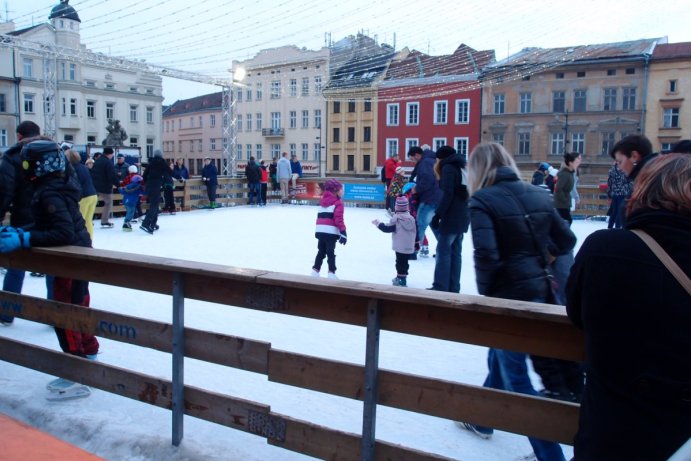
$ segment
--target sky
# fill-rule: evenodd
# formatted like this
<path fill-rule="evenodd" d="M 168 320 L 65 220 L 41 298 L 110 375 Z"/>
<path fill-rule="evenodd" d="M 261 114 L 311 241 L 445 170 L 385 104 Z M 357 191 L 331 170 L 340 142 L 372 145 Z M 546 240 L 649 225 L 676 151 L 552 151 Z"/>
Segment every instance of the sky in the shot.
<path fill-rule="evenodd" d="M 45 385 L 54 377 L 0 361 L 0 411 L 110 460 L 125 461 L 287 461 L 313 459 L 268 445 L 263 438 L 186 416 L 183 443 L 178 449 L 171 446 L 171 412 L 93 388 L 89 398 L 59 403 L 45 401 Z M 161 229 L 152 236 L 136 228 L 130 234 L 119 230 L 123 218 L 116 218 L 112 230 L 95 226 L 94 248 L 169 257 L 173 249 L 175 258 L 308 276 L 317 250 L 313 231 L 318 208 L 314 206 L 270 205 L 264 208 L 237 207 L 187 212 L 158 218 Z M 273 348 L 363 365 L 365 355 L 365 328 L 214 304 L 187 299 L 185 303 L 185 325 L 189 327 L 268 342 Z M 268 382 L 266 376 L 188 359 L 185 363 L 186 382 L 194 386 L 271 405 L 273 412 L 359 434 L 362 428 L 362 402 Z M 456 426 L 452 421 L 379 406 L 377 412 L 377 438 L 464 461 L 509 461 L 532 452 L 526 436 L 497 431 L 491 440 L 484 440 Z M 486 373 L 487 348 L 384 331 L 381 335 L 379 364 L 382 368 L 482 386 Z M 372 226 L 372 219 L 387 220 L 383 210 L 347 207 L 344 214 L 349 236 L 346 246 L 336 245 L 337 273 L 340 279 L 389 285 L 395 273 L 391 237 Z M 90 284 L 91 307 L 171 323 L 171 297 L 97 284 Z M 102 338 L 98 361 L 171 379 L 171 355 Z M 16 318 L 14 326 L 0 328 L 0 335 L 59 351 L 52 327 Z M 423 289 L 432 285 L 434 258 L 412 260 L 407 290 Z M 477 294 L 472 261 L 472 240 L 467 233 L 463 245 L 462 294 Z M 587 235 L 606 226 L 605 222 L 575 221 L 572 226 L 581 244 Z M 45 279 L 26 276 L 23 294 L 45 298 Z M 562 446 L 567 460 L 574 454 L 571 446 Z M 535 387 L 540 388 L 538 376 L 532 375 Z"/>
<path fill-rule="evenodd" d="M 360 31 L 400 49 L 406 46 L 434 55 L 451 54 L 462 42 L 476 49 L 494 49 L 499 60 L 525 47 L 553 47 L 612 42 L 668 36 L 670 42 L 691 41 L 691 29 L 679 19 L 691 17 L 691 2 L 684 0 L 666 0 L 663 4 L 641 0 L 580 1 L 576 4 L 570 0 L 532 0 L 526 3 L 507 0 L 430 0 L 422 3 L 417 0 L 354 0 L 334 3 L 321 0 L 160 0 L 70 0 L 80 17 L 82 43 L 92 50 L 216 77 L 227 78 L 232 61 L 250 58 L 263 49 L 287 45 L 318 49 L 326 44 L 329 34 L 333 42 Z M 2 16 L 14 20 L 18 29 L 45 21 L 57 0 L 5 0 Z M 164 83 L 165 103 L 216 91 L 217 87 L 165 78 Z"/>

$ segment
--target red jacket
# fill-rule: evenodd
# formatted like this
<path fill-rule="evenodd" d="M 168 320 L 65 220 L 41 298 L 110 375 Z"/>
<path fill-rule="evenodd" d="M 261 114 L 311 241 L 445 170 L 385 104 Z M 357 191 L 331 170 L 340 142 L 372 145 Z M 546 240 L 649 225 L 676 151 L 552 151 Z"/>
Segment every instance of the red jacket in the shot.
<path fill-rule="evenodd" d="M 393 157 L 389 157 L 385 162 L 384 168 L 385 170 L 385 179 L 390 180 L 392 179 L 395 173 L 396 168 L 401 165 L 401 162 Z"/>

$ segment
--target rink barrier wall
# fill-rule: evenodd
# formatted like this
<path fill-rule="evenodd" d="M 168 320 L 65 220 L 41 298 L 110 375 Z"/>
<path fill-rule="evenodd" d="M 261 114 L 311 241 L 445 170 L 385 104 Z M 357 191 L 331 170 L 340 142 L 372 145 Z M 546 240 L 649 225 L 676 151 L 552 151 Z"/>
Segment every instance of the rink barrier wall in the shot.
<path fill-rule="evenodd" d="M 588 218 L 596 216 L 605 216 L 609 207 L 609 200 L 606 194 L 599 185 L 579 184 L 578 189 L 581 200 L 573 214 L 575 218 Z M 177 211 L 187 211 L 208 206 L 209 202 L 206 193 L 206 188 L 200 178 L 194 178 L 181 183 L 176 180 L 174 194 Z M 246 179 L 220 176 L 217 192 L 217 203 L 223 207 L 246 205 L 248 201 L 248 185 Z M 113 214 L 124 216 L 125 209 L 122 203 L 122 195 L 118 193 L 113 193 Z M 336 178 L 343 182 L 355 184 L 382 184 L 379 180 L 356 178 Z M 347 202 L 345 205 L 383 208 L 383 201 L 358 201 L 356 202 Z M 267 203 L 280 203 L 280 192 L 271 190 L 271 184 L 268 185 Z M 297 199 L 293 203 L 314 205 L 318 204 L 318 199 Z M 302 178 L 297 182 L 306 183 L 317 183 L 322 182 L 327 178 Z M 102 202 L 98 202 L 95 214 L 100 217 Z M 145 211 L 147 206 L 143 200 L 142 206 Z"/>
<path fill-rule="evenodd" d="M 141 347 L 171 353 L 172 379 L 168 380 L 100 362 L 88 360 L 24 342 L 0 337 L 0 359 L 170 410 L 173 418 L 172 444 L 179 445 L 183 437 L 183 415 L 192 416 L 264 437 L 271 444 L 321 459 L 342 460 L 439 460 L 448 458 L 376 439 L 376 408 L 381 405 L 457 421 L 461 420 L 571 445 L 577 426 L 579 405 L 490 389 L 468 384 L 378 368 L 379 334 L 383 330 L 579 361 L 583 358 L 583 333 L 571 325 L 560 306 L 413 289 L 402 290 L 388 286 L 341 280 L 326 280 L 305 276 L 78 247 L 25 249 L 0 256 L 0 266 L 23 269 L 172 296 L 172 324 L 1 291 L 0 309 L 17 317 L 49 325 L 78 330 Z M 184 299 L 193 299 L 267 312 L 342 323 L 367 328 L 364 366 L 276 349 L 270 343 L 184 327 Z M 271 406 L 191 386 L 184 382 L 184 356 L 267 376 L 268 381 L 363 401 L 363 431 L 359 434 L 345 432 L 271 411 Z"/>

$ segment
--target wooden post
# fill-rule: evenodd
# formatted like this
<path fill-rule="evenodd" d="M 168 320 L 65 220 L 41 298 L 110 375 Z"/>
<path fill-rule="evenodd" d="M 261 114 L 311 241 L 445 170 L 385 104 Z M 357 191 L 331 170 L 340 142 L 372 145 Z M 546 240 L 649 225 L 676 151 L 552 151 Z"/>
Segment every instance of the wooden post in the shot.
<path fill-rule="evenodd" d="M 184 276 L 180 273 L 175 273 L 173 281 L 172 348 L 172 440 L 174 446 L 179 446 L 182 440 L 183 436 L 184 398 L 184 354 L 185 350 L 184 335 Z"/>
<path fill-rule="evenodd" d="M 378 387 L 378 361 L 380 330 L 381 324 L 379 301 L 375 299 L 368 300 L 365 370 L 365 383 L 363 403 L 363 424 L 362 439 L 361 460 L 366 461 L 374 461 L 375 457 L 376 427 L 376 418 Z"/>

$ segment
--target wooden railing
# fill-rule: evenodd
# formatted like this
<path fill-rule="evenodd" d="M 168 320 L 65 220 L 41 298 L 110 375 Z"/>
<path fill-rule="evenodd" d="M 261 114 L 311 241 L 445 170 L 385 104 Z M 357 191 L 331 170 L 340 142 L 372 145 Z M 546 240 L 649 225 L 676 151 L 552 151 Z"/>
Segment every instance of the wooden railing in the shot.
<path fill-rule="evenodd" d="M 23 269 L 172 296 L 172 324 L 0 291 L 0 308 L 14 316 L 54 326 L 90 332 L 101 337 L 171 353 L 173 374 L 170 381 L 138 372 L 80 358 L 19 341 L 0 338 L 0 359 L 171 410 L 173 421 L 172 444 L 179 445 L 183 435 L 183 414 L 207 420 L 266 438 L 270 444 L 318 458 L 340 460 L 364 459 L 430 460 L 447 458 L 375 439 L 376 409 L 382 405 L 453 420 L 465 421 L 571 445 L 577 426 L 578 405 L 489 389 L 462 383 L 378 368 L 379 333 L 383 330 L 580 361 L 583 355 L 583 334 L 569 323 L 561 307 L 549 305 L 413 289 L 399 290 L 386 286 L 309 277 L 77 247 L 63 247 L 26 250 L 0 255 L 0 266 Z M 184 327 L 184 299 L 195 299 L 225 305 L 359 326 L 367 329 L 364 366 L 275 349 L 269 343 Z M 363 401 L 363 433 L 349 433 L 273 412 L 270 406 L 186 385 L 183 364 L 184 356 L 265 375 L 269 381 Z"/>

